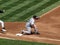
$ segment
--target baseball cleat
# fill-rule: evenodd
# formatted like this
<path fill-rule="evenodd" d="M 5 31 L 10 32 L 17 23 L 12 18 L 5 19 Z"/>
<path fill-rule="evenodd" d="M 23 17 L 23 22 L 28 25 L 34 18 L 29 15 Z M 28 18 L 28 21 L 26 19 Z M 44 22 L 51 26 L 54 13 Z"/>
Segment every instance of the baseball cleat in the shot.
<path fill-rule="evenodd" d="M 41 34 L 39 32 L 35 32 L 35 34 Z"/>
<path fill-rule="evenodd" d="M 4 33 L 7 31 L 4 29 L 2 29 L 1 32 Z"/>

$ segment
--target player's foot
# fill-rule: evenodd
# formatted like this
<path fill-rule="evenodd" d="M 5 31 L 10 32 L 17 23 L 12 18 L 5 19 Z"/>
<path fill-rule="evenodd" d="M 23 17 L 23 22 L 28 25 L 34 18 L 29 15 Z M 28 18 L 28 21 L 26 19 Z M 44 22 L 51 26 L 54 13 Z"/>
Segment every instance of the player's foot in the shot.
<path fill-rule="evenodd" d="M 24 30 L 21 30 L 21 34 L 24 34 Z"/>
<path fill-rule="evenodd" d="M 7 31 L 4 29 L 2 29 L 1 32 L 4 33 Z"/>

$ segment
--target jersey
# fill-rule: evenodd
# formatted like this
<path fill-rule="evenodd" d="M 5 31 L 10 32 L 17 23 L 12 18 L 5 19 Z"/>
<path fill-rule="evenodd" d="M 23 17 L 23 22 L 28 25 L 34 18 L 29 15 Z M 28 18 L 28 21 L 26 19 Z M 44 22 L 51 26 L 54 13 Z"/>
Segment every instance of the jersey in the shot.
<path fill-rule="evenodd" d="M 32 19 L 28 20 L 27 24 L 26 22 L 26 27 L 30 27 L 30 25 L 34 25 L 35 23 L 35 22 L 34 18 L 30 18 Z"/>

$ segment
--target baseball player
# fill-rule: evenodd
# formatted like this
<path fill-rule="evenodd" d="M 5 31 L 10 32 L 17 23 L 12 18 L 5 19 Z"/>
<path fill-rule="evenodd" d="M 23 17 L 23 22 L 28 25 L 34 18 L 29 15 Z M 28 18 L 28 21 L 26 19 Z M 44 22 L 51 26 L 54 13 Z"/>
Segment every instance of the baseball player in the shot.
<path fill-rule="evenodd" d="M 2 25 L 2 30 L 1 31 L 2 33 L 6 32 L 4 23 L 1 19 L 0 22 L 1 27 Z M 4 13 L 4 10 L 0 10 L 0 13 Z"/>
<path fill-rule="evenodd" d="M 39 19 L 39 17 L 35 16 L 34 15 L 31 19 L 30 18 L 26 24 L 26 30 L 22 30 L 22 34 L 32 34 L 32 27 L 34 29 L 34 33 L 37 34 L 39 34 L 38 30 L 35 24 L 35 21 Z"/>
<path fill-rule="evenodd" d="M 4 23 L 1 19 L 0 22 L 1 27 L 2 25 L 2 30 L 1 31 L 2 33 L 6 32 Z"/>

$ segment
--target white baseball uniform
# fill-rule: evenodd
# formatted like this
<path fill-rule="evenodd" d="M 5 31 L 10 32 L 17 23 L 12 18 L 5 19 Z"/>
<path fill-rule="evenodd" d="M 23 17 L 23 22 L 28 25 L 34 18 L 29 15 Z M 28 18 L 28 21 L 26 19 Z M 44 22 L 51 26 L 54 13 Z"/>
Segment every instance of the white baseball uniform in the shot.
<path fill-rule="evenodd" d="M 4 23 L 1 19 L 0 22 L 1 27 L 2 25 L 2 30 L 0 31 L 4 32 L 7 31 L 3 28 L 5 28 Z"/>
<path fill-rule="evenodd" d="M 29 20 L 28 21 L 26 24 L 26 30 L 23 30 L 24 34 L 25 33 L 31 34 L 31 26 L 29 25 L 34 25 L 36 27 L 34 18 L 32 18 Z"/>
<path fill-rule="evenodd" d="M 0 25 L 2 26 L 3 29 L 4 27 L 4 23 L 1 19 L 0 21 Z"/>

